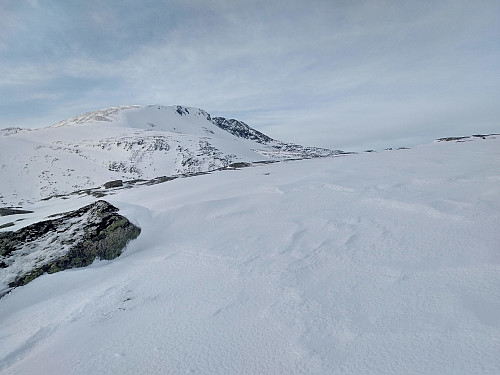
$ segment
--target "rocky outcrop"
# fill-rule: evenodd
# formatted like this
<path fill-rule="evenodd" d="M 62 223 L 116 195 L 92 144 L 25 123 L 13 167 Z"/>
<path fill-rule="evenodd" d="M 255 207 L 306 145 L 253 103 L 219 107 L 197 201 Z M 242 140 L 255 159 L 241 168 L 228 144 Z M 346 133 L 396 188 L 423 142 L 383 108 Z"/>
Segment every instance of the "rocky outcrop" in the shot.
<path fill-rule="evenodd" d="M 79 209 L 62 214 L 56 218 L 39 222 L 28 226 L 14 232 L 10 231 L 0 232 L 0 284 L 0 295 L 4 294 L 14 287 L 24 285 L 42 274 L 58 272 L 70 268 L 89 266 L 96 258 L 110 260 L 119 256 L 126 245 L 131 240 L 137 238 L 141 230 L 127 219 L 117 213 L 118 209 L 105 201 L 100 200 Z"/>
<path fill-rule="evenodd" d="M 262 144 L 266 144 L 275 140 L 266 135 L 250 127 L 246 124 L 244 122 L 233 119 L 227 119 L 223 117 L 215 117 L 211 119 L 215 125 L 239 138 L 249 139 Z"/>
<path fill-rule="evenodd" d="M 5 216 L 23 214 L 32 213 L 33 211 L 19 209 L 7 207 L 8 208 L 0 208 L 0 216 Z"/>
<path fill-rule="evenodd" d="M 254 151 L 269 158 L 274 158 L 283 160 L 326 157 L 337 156 L 351 153 L 338 150 L 334 150 L 315 147 L 308 147 L 295 144 L 278 141 L 252 128 L 243 122 L 233 119 L 227 119 L 223 117 L 213 117 L 211 120 L 215 125 L 224 130 L 237 137 L 254 141 L 262 145 L 269 146 L 266 148 L 256 148 Z"/>
<path fill-rule="evenodd" d="M 123 186 L 123 181 L 121 180 L 112 180 L 114 181 L 109 181 L 105 183 L 103 185 L 105 189 L 107 189 L 121 187 Z"/>
<path fill-rule="evenodd" d="M 445 137 L 436 139 L 436 142 L 448 142 L 453 141 L 460 142 L 464 142 L 480 138 L 481 139 L 494 138 L 500 134 L 496 133 L 493 133 L 489 134 L 476 134 L 469 136 L 449 137 Z"/>

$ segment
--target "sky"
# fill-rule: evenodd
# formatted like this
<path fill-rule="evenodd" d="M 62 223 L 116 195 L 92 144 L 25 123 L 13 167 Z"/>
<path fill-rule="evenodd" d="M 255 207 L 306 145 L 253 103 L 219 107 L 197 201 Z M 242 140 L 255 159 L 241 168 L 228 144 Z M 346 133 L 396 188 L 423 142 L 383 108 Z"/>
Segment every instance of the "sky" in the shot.
<path fill-rule="evenodd" d="M 347 1 L 325 0 L 164 0 L 0 0 L 0 127 L 43 127 L 82 113 L 112 106 L 136 104 L 176 104 L 201 108 L 213 115 L 236 118 L 276 139 L 308 145 L 356 151 L 427 143 L 438 137 L 500 132 L 500 0 Z"/>

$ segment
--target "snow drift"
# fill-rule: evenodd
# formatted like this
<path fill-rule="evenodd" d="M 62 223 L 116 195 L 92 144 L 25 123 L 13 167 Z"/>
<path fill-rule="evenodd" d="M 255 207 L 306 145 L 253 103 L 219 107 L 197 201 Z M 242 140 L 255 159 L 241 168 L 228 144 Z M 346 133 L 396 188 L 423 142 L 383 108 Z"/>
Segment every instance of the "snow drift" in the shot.
<path fill-rule="evenodd" d="M 106 198 L 143 231 L 116 260 L 94 262 L 90 267 L 43 275 L 24 287 L 17 288 L 0 300 L 0 373 L 5 374 L 36 373 L 67 374 L 141 374 L 145 373 L 260 374 L 500 374 L 500 157 L 500 139 L 487 137 L 464 141 L 436 143 L 411 149 L 263 165 L 187 178 L 180 178 L 161 184 L 120 190 Z M 43 200 L 24 207 L 35 212 L 22 214 L 9 230 L 16 230 L 58 212 L 76 209 L 96 200 L 90 195 Z M 1 216 L 0 225 L 11 219 Z"/>

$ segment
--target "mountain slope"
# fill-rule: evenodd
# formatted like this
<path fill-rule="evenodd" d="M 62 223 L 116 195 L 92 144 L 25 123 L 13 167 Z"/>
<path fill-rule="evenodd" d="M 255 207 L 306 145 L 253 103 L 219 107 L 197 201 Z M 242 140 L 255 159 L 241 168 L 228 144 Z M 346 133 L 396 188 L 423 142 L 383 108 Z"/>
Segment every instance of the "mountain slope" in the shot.
<path fill-rule="evenodd" d="M 88 268 L 68 270 L 40 277 L 0 299 L 0 374 L 135 374 L 139 373 L 262 374 L 389 374 L 495 375 L 500 373 L 500 231 L 500 139 L 489 137 L 465 142 L 442 142 L 410 149 L 360 154 L 342 158 L 304 160 L 291 163 L 278 163 L 175 180 L 168 183 L 118 191 L 107 200 L 143 231 L 116 260 L 96 262 Z M 27 207 L 35 213 L 18 214 L 26 220 L 14 223 L 13 230 L 53 213 L 73 210 L 95 200 L 90 195 L 38 202 Z"/>
<path fill-rule="evenodd" d="M 2 174 L 0 205 L 20 205 L 52 196 L 98 186 L 111 180 L 151 179 L 156 177 L 208 171 L 226 167 L 235 162 L 247 162 L 333 156 L 343 152 L 316 148 L 310 148 L 276 141 L 241 122 L 217 117 L 212 119 L 208 113 L 200 109 L 177 106 L 125 106 L 105 109 L 84 114 L 58 123 L 46 128 L 27 131 L 16 128 L 4 129 L 0 136 L 0 170 Z"/>

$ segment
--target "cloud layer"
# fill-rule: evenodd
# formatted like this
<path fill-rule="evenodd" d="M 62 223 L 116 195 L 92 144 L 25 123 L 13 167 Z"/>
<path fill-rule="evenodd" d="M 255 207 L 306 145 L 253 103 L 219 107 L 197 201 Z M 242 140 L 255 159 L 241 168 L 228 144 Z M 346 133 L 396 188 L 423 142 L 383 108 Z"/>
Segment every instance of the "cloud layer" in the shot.
<path fill-rule="evenodd" d="M 269 1 L 176 1 L 130 0 L 70 2 L 66 1 L 23 1 L 7 0 L 0 3 L 0 65 L 4 74 L 0 74 L 0 127 L 15 126 L 40 127 L 83 112 L 114 105 L 139 104 L 180 104 L 204 108 L 212 114 L 238 118 L 276 138 L 325 147 L 350 149 L 377 148 L 426 142 L 440 136 L 499 131 L 500 105 L 500 49 L 498 44 L 500 3 L 496 1 Z"/>

